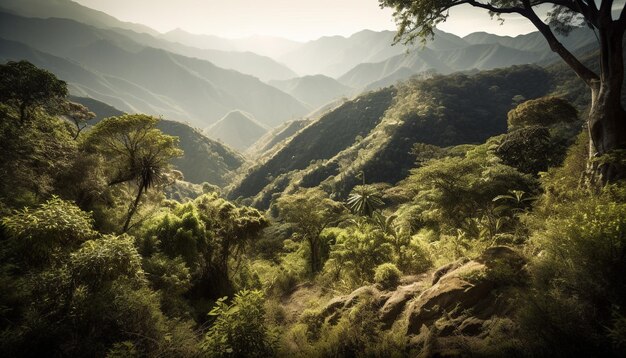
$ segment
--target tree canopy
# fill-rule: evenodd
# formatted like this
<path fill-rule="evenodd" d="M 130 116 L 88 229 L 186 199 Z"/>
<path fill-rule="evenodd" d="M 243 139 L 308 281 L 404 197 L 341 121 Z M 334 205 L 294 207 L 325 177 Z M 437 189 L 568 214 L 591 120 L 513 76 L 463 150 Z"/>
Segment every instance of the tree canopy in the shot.
<path fill-rule="evenodd" d="M 30 118 L 34 109 L 44 106 L 49 110 L 59 107 L 68 94 L 67 86 L 66 82 L 58 79 L 51 72 L 38 68 L 26 60 L 17 62 L 10 61 L 10 62 L 0 65 L 0 102 L 8 104 L 18 111 L 21 123 Z"/>
<path fill-rule="evenodd" d="M 182 155 L 182 151 L 178 147 L 178 138 L 164 134 L 156 126 L 159 120 L 158 118 L 140 114 L 106 118 L 91 129 L 85 139 L 84 146 L 90 151 L 97 153 L 103 157 L 107 163 L 105 174 L 109 186 L 135 181 L 137 188 L 137 194 L 135 200 L 130 207 L 123 228 L 123 232 L 128 229 L 132 218 L 138 206 L 141 195 L 151 187 L 166 182 L 170 173 L 169 168 L 171 159 Z"/>

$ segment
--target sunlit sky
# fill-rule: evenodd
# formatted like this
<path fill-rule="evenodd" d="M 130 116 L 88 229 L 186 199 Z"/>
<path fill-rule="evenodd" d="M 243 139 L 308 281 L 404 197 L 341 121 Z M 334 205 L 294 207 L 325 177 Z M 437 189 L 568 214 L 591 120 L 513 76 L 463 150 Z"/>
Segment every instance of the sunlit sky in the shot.
<path fill-rule="evenodd" d="M 165 32 L 178 28 L 192 33 L 217 35 L 223 37 L 236 38 L 254 35 L 266 35 L 282 37 L 300 41 L 306 41 L 329 35 L 340 35 L 347 36 L 364 29 L 380 30 L 395 29 L 390 9 L 381 10 L 376 0 L 180 0 L 74 0 L 86 6 L 103 11 L 121 20 L 145 24 L 161 32 Z M 443 30 L 462 36 L 478 31 L 483 31 L 504 35 L 516 35 L 535 31 L 534 27 L 524 18 L 509 16 L 504 25 L 490 18 L 486 11 L 468 6 L 452 9 L 448 22 L 438 27 Z"/>

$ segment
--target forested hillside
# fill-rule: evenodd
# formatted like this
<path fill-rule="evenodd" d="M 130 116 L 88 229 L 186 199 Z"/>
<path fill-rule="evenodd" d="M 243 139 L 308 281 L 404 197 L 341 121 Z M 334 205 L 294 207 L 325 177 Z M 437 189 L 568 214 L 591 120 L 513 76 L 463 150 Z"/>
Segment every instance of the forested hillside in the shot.
<path fill-rule="evenodd" d="M 506 132 L 506 114 L 517 102 L 547 95 L 553 86 L 550 73 L 540 67 L 526 66 L 467 75 L 437 76 L 431 79 L 413 81 L 400 86 L 398 95 L 390 88 L 359 97 L 353 101 L 332 111 L 298 133 L 287 143 L 257 167 L 250 169 L 242 181 L 236 185 L 229 194 L 230 198 L 245 197 L 255 197 L 253 205 L 267 208 L 273 195 L 286 191 L 292 191 L 300 187 L 315 187 L 324 182 L 334 194 L 344 199 L 353 187 L 359 183 L 357 173 L 364 172 L 368 182 L 395 183 L 405 177 L 414 164 L 414 157 L 407 155 L 417 143 L 421 143 L 445 147 L 462 144 L 480 143 L 492 136 Z M 341 126 L 351 118 L 364 118 L 363 107 L 377 117 L 369 126 L 361 126 L 358 132 L 347 134 L 342 141 L 333 140 L 335 148 L 328 146 L 328 140 L 336 133 L 350 133 Z M 395 97 L 391 100 L 371 102 L 371 98 L 391 94 Z"/>
<path fill-rule="evenodd" d="M 626 5 L 610 2 L 558 1 L 542 23 L 545 2 L 449 2 L 382 0 L 329 3 L 314 1 L 184 1 L 0 0 L 0 356 L 5 357 L 355 358 L 408 357 L 626 358 L 626 90 L 623 82 L 626 9 L 620 17 L 615 10 Z M 540 31 L 512 37 L 478 31 L 462 37 L 437 29 L 447 20 L 465 18 L 478 28 L 485 23 L 467 10 L 468 5 L 504 14 L 513 34 L 524 16 Z M 359 30 L 351 35 L 338 36 L 362 21 L 382 26 L 393 15 L 398 31 Z M 120 20 L 139 18 L 158 29 Z M 93 3 L 121 19 L 85 6 Z M 286 27 L 289 39 L 271 35 Z"/>
<path fill-rule="evenodd" d="M 328 159 L 335 155 L 342 150 L 352 145 L 357 136 L 363 137 L 377 125 L 391 102 L 395 92 L 394 88 L 371 93 L 345 103 L 300 131 L 286 143 L 283 147 L 264 163 L 256 167 L 248 169 L 249 174 L 229 192 L 229 197 L 233 199 L 240 197 L 250 197 L 256 195 L 262 189 L 276 178 L 284 179 L 286 174 L 294 170 L 306 168 L 312 161 Z"/>
<path fill-rule="evenodd" d="M 179 138 L 179 145 L 183 152 L 182 156 L 172 159 L 172 163 L 176 169 L 180 170 L 183 175 L 185 181 L 197 184 L 208 183 L 222 187 L 228 185 L 236 170 L 240 168 L 246 161 L 241 154 L 215 141 L 208 138 L 199 130 L 195 129 L 184 123 L 166 120 L 160 120 L 156 127 L 166 134 Z M 109 105 L 93 99 L 81 97 L 70 97 L 71 101 L 82 104 L 94 113 L 95 117 L 84 124 L 91 126 L 105 118 L 124 115 L 124 113 Z"/>
<path fill-rule="evenodd" d="M 362 351 L 371 356 L 453 355 L 482 354 L 487 356 L 598 353 L 619 357 L 624 283 L 620 253 L 626 221 L 622 182 L 595 190 L 579 188 L 587 157 L 586 131 L 582 131 L 579 111 L 562 98 L 543 96 L 553 90 L 551 72 L 532 65 L 465 75 L 437 76 L 370 93 L 346 102 L 317 119 L 286 124 L 258 148 L 280 147 L 262 155 L 263 165 L 252 169 L 237 190 L 249 190 L 252 177 L 271 184 L 252 203 L 272 209 L 265 212 L 220 198 L 217 186 L 181 183 L 174 166 L 207 167 L 220 176 L 241 160 L 185 125 L 144 115 L 125 115 L 100 102 L 74 97 L 68 102 L 66 83 L 26 62 L 0 65 L 2 80 L 0 192 L 0 283 L 1 350 L 11 356 L 67 355 L 72 356 L 353 356 Z M 22 108 L 19 96 L 35 86 L 42 86 L 41 96 Z M 280 170 L 285 184 L 257 173 Z M 91 106 L 97 115 L 76 102 Z M 565 295 L 573 290 L 587 295 Z"/>

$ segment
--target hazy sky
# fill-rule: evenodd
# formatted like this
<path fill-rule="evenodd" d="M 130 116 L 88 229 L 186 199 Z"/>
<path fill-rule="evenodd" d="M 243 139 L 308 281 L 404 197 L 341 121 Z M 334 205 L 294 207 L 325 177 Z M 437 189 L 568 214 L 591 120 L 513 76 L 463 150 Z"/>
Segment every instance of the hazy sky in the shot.
<path fill-rule="evenodd" d="M 179 27 L 193 33 L 212 34 L 227 37 L 244 37 L 252 35 L 273 35 L 302 41 L 314 39 L 327 35 L 349 35 L 363 29 L 382 30 L 395 28 L 389 8 L 381 11 L 376 0 L 181 0 L 74 0 L 86 6 L 106 12 L 122 20 L 146 24 L 162 33 Z M 447 23 L 439 27 L 443 30 L 462 36 L 475 31 L 484 31 L 506 35 L 514 35 L 531 32 L 535 30 L 529 22 L 522 18 L 509 17 L 504 26 L 490 18 L 486 11 L 469 7 L 454 8 Z"/>

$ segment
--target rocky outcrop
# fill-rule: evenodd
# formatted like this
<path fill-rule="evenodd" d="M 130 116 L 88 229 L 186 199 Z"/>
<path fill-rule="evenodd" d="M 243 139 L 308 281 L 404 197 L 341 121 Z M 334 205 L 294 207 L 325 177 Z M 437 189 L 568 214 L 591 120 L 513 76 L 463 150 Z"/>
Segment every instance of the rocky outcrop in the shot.
<path fill-rule="evenodd" d="M 378 317 L 385 329 L 390 329 L 398 322 L 403 322 L 397 327 L 403 327 L 412 349 L 424 356 L 458 356 L 470 345 L 487 341 L 496 329 L 501 329 L 503 325 L 512 324 L 509 318 L 514 309 L 512 301 L 516 287 L 523 283 L 525 279 L 524 267 L 525 261 L 516 251 L 508 247 L 501 246 L 487 249 L 481 256 L 473 260 L 462 259 L 442 267 L 428 275 L 423 275 L 412 282 L 399 286 L 393 291 L 384 291 L 379 285 L 364 286 L 347 295 L 334 298 L 319 311 L 319 318 L 332 326 L 352 307 L 366 299 L 378 310 Z"/>

